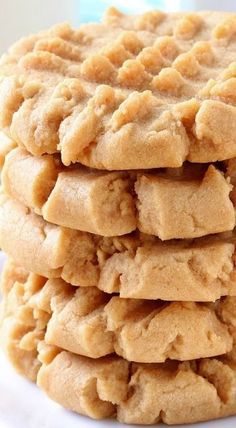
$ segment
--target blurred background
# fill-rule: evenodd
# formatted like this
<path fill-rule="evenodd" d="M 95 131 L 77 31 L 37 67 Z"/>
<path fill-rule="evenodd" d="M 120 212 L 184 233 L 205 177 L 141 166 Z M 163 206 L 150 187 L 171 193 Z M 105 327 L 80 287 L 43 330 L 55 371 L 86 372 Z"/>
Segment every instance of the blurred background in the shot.
<path fill-rule="evenodd" d="M 59 22 L 68 21 L 74 26 L 78 26 L 80 22 L 94 21 L 98 20 L 109 5 L 113 5 L 127 13 L 137 12 L 141 12 L 155 8 L 160 8 L 164 10 L 195 10 L 199 9 L 204 10 L 223 10 L 236 11 L 236 0 L 145 0 L 45 0 L 0 0 L 0 54 L 6 50 L 12 43 L 21 37 L 30 33 L 35 32 Z"/>

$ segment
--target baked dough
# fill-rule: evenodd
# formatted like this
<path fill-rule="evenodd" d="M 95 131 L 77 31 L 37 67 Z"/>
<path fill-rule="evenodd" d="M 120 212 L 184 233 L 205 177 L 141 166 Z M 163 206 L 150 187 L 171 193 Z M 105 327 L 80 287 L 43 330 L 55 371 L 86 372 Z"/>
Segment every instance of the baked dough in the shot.
<path fill-rule="evenodd" d="M 76 162 L 95 168 L 113 170 L 170 167 L 180 167 L 185 160 L 203 163 L 229 159 L 236 156 L 236 108 L 234 104 L 235 92 L 235 65 L 232 61 L 235 55 L 235 14 L 219 12 L 177 13 L 150 12 L 139 16 L 128 16 L 111 8 L 102 23 L 83 25 L 75 31 L 65 24 L 61 24 L 48 30 L 28 37 L 15 44 L 1 60 L 0 73 L 2 80 L 0 91 L 0 126 L 19 144 L 35 155 L 59 152 L 63 163 L 67 166 Z"/>
<path fill-rule="evenodd" d="M 75 286 L 95 286 L 108 293 L 119 293 L 121 297 L 148 299 L 158 299 L 170 301 L 214 301 L 225 295 L 236 295 L 235 269 L 234 265 L 235 243 L 234 234 L 216 236 L 211 238 L 197 239 L 193 241 L 174 241 L 163 243 L 155 237 L 139 234 L 132 234 L 121 237 L 108 238 L 57 226 L 47 222 L 20 203 L 8 198 L 3 195 L 0 208 L 0 244 L 2 248 L 14 261 L 27 270 L 49 278 L 61 278 Z"/>

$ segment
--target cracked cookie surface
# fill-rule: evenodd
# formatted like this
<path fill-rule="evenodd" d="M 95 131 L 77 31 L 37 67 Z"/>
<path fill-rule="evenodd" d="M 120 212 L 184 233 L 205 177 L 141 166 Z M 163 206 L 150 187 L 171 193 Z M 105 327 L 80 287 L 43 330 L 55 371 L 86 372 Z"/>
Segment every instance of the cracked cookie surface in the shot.
<path fill-rule="evenodd" d="M 192 423 L 235 414 L 236 410 L 235 390 L 236 384 L 236 356 L 235 351 L 236 335 L 235 298 L 229 297 L 219 302 L 217 310 L 220 318 L 227 323 L 233 338 L 233 350 L 218 358 L 207 358 L 186 362 L 170 361 L 160 364 L 149 364 L 131 363 L 122 358 L 113 356 L 94 359 L 78 355 L 46 343 L 45 333 L 49 318 L 47 313 L 50 293 L 46 293 L 41 299 L 37 296 L 46 284 L 45 279 L 31 274 L 23 285 L 17 279 L 18 267 L 14 269 L 12 264 L 12 278 L 9 265 L 6 273 L 11 284 L 7 287 L 8 291 L 5 295 L 3 307 L 4 318 L 1 328 L 1 333 L 5 332 L 5 341 L 1 341 L 11 361 L 19 372 L 35 381 L 49 397 L 68 409 L 97 419 L 116 415 L 120 422 L 151 424 L 162 422 L 170 424 Z M 11 328 L 6 330 L 10 323 Z M 22 279 L 20 273 L 18 279 Z M 195 405 L 197 399 L 198 406 Z"/>
<path fill-rule="evenodd" d="M 70 351 L 76 354 L 97 358 L 115 353 L 130 361 L 145 363 L 156 363 L 164 362 L 169 359 L 183 361 L 220 355 L 232 351 L 233 343 L 233 337 L 229 329 L 228 319 L 224 321 L 220 316 L 221 300 L 214 304 L 180 302 L 166 303 L 159 301 L 125 299 L 115 296 L 111 296 L 93 287 L 73 287 L 59 279 L 46 280 L 46 278 L 31 274 L 28 279 L 10 288 L 7 294 L 5 284 L 7 275 L 9 279 L 9 265 L 7 265 L 3 277 L 3 284 L 5 308 L 5 322 L 3 319 L 3 332 L 5 324 L 12 315 L 11 309 L 17 310 L 16 305 L 11 308 L 12 295 L 18 297 L 20 286 L 21 296 L 18 307 L 23 301 L 28 310 L 47 321 L 45 339 L 48 344 Z M 11 283 L 16 274 L 20 275 L 16 266 L 12 273 Z"/>
<path fill-rule="evenodd" d="M 8 198 L 2 195 L 0 211 L 0 243 L 3 250 L 21 266 L 27 270 L 49 278 L 61 278 L 75 286 L 95 286 L 108 293 L 119 293 L 122 298 L 160 299 L 170 301 L 214 301 L 225 295 L 235 295 L 235 237 L 233 233 L 187 241 L 171 241 L 165 244 L 155 237 L 138 233 L 131 234 L 120 237 L 107 238 L 54 225 L 47 222 L 20 203 Z"/>
<path fill-rule="evenodd" d="M 93 170 L 80 166 L 65 169 L 57 157 L 46 155 L 39 157 L 34 157 L 24 150 L 18 148 L 11 151 L 6 157 L 2 173 L 2 183 L 4 192 L 11 198 L 21 201 L 28 207 L 49 222 L 74 229 L 106 236 L 124 235 L 138 229 L 142 232 L 158 236 L 162 240 L 186 238 L 193 238 L 215 233 L 223 232 L 232 230 L 235 225 L 235 208 L 231 200 L 234 190 L 230 183 L 230 175 L 225 176 L 216 166 L 198 166 L 187 164 L 181 169 L 131 172 L 104 172 Z"/>
<path fill-rule="evenodd" d="M 168 167 L 180 167 L 185 160 L 202 163 L 228 159 L 236 156 L 235 137 L 235 64 L 232 60 L 235 55 L 235 14 L 211 12 L 195 13 L 164 13 L 155 11 L 139 16 L 127 16 L 111 8 L 102 23 L 82 25 L 79 29 L 73 30 L 67 25 L 60 25 L 22 40 L 12 47 L 8 53 L 2 57 L 0 67 L 1 82 L 0 89 L 0 126 L 19 144 L 35 155 L 59 152 L 65 166 L 77 162 L 100 169 L 116 170 Z"/>

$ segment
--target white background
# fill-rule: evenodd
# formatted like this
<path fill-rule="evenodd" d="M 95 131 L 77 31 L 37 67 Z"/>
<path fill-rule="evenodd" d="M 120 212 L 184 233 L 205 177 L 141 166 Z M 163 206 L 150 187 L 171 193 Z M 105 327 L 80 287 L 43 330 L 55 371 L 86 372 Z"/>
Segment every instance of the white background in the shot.
<path fill-rule="evenodd" d="M 72 0 L 0 0 L 0 53 L 7 49 L 11 44 L 21 37 L 48 27 L 58 22 L 69 21 L 76 26 L 77 14 L 77 7 L 80 1 Z"/>

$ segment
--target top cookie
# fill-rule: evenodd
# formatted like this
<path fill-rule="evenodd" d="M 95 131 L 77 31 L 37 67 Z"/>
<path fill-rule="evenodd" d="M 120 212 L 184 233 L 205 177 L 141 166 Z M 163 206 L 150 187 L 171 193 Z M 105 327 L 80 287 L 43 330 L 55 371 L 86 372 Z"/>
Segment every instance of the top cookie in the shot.
<path fill-rule="evenodd" d="M 185 160 L 202 163 L 229 159 L 236 156 L 236 112 L 235 101 L 236 63 L 232 62 L 236 53 L 236 14 L 210 12 L 194 13 L 176 13 L 166 14 L 159 11 L 149 12 L 139 16 L 126 16 L 112 7 L 107 13 L 103 23 L 82 25 L 77 31 L 64 24 L 24 39 L 12 47 L 7 55 L 2 57 L 0 67 L 0 126 L 19 144 L 35 155 L 60 151 L 62 162 L 66 165 L 77 162 L 95 168 L 113 170 L 168 167 L 180 167 Z"/>

